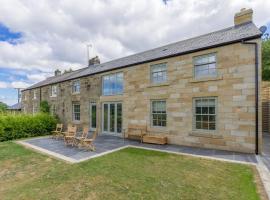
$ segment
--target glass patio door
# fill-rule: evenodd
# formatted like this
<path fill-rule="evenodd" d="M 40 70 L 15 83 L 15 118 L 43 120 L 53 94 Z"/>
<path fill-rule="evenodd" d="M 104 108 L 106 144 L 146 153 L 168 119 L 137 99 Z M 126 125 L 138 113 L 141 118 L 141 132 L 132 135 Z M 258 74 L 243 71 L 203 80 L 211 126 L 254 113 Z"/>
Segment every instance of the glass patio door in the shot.
<path fill-rule="evenodd" d="M 122 103 L 118 102 L 108 102 L 104 103 L 103 102 L 103 107 L 102 124 L 103 132 L 106 133 L 115 134 L 120 135 L 122 131 Z"/>

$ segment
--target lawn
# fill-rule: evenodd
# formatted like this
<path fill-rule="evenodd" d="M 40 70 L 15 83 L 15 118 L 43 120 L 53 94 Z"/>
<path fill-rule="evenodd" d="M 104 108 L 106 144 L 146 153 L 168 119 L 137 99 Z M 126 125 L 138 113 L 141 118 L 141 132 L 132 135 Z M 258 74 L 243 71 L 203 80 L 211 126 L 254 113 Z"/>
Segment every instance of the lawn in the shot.
<path fill-rule="evenodd" d="M 257 190 L 255 180 L 258 180 L 254 168 L 246 165 L 204 159 L 139 149 L 129 148 L 100 157 L 78 164 L 69 164 L 38 153 L 11 142 L 2 142 L 0 145 L 0 199 L 92 199 L 118 199 L 193 199 L 224 199 L 251 200 L 260 199 Z"/>

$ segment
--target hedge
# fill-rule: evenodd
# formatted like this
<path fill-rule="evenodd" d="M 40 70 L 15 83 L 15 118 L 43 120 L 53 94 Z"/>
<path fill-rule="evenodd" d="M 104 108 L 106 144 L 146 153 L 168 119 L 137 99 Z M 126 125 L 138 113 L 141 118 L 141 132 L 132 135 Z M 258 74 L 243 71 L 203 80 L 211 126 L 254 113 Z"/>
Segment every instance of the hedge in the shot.
<path fill-rule="evenodd" d="M 56 119 L 52 116 L 48 115 L 50 114 L 38 113 L 40 114 L 32 115 L 0 115 L 0 141 L 14 140 L 15 139 L 30 137 L 39 136 L 50 134 L 51 131 L 55 129 L 56 123 Z"/>

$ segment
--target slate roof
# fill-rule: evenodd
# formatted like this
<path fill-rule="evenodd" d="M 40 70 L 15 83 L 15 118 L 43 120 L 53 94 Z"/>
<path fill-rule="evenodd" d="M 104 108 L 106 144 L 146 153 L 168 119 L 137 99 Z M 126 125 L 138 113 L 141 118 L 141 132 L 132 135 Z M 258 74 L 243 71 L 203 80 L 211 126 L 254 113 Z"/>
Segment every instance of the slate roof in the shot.
<path fill-rule="evenodd" d="M 31 86 L 26 89 L 26 90 L 35 88 L 64 81 L 86 76 L 111 70 L 130 66 L 160 59 L 189 53 L 209 48 L 211 48 L 245 40 L 252 39 L 260 37 L 262 33 L 259 30 L 253 22 L 247 23 L 231 27 L 214 32 L 203 35 L 189 39 L 170 44 L 150 50 L 139 53 L 121 58 L 117 59 L 104 63 L 98 64 L 94 66 L 84 68 L 59 76 L 47 78 L 47 79 Z"/>
<path fill-rule="evenodd" d="M 18 103 L 17 103 L 13 105 L 8 107 L 8 110 L 21 110 L 21 102 L 20 102 Z"/>

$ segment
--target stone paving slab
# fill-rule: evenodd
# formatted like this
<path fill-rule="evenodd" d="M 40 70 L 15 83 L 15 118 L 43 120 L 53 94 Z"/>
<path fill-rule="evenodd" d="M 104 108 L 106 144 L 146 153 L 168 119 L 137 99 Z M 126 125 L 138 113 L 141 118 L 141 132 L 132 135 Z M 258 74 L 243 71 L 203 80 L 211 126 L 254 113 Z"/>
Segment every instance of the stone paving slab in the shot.
<path fill-rule="evenodd" d="M 256 164 L 257 160 L 255 155 L 251 154 L 240 153 L 227 151 L 208 149 L 184 146 L 174 145 L 160 145 L 140 143 L 140 142 L 133 140 L 124 140 L 120 137 L 108 135 L 100 135 L 94 142 L 95 148 L 96 146 L 96 151 L 89 151 L 84 149 L 80 149 L 76 147 L 66 146 L 62 140 L 51 139 L 50 137 L 46 137 L 29 139 L 19 142 L 22 144 L 41 151 L 44 149 L 47 153 L 57 157 L 64 160 L 68 157 L 68 161 L 76 163 L 82 161 L 121 149 L 130 146 L 139 147 L 175 153 L 186 154 L 203 157 L 226 160 L 230 161 L 243 162 L 252 164 Z"/>

